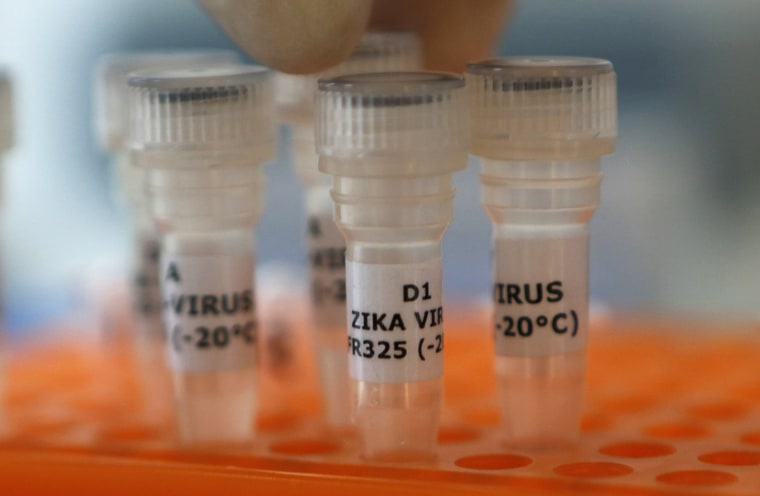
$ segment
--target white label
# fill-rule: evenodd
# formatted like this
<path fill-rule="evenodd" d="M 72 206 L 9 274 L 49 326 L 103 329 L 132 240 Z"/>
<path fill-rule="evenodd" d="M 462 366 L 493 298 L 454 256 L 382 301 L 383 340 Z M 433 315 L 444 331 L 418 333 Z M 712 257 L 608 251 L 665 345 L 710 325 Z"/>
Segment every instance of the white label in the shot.
<path fill-rule="evenodd" d="M 331 215 L 314 215 L 309 217 L 308 224 L 310 281 L 311 287 L 312 317 L 317 329 L 341 328 L 345 327 L 346 301 L 346 274 L 345 255 L 346 247 L 345 242 Z"/>
<path fill-rule="evenodd" d="M 441 377 L 443 372 L 442 271 L 441 259 L 437 258 L 423 263 L 406 265 L 365 264 L 347 261 L 347 279 L 348 301 L 347 307 L 348 331 L 349 375 L 356 380 L 385 383 L 399 383 L 429 380 Z"/>
<path fill-rule="evenodd" d="M 552 238 L 510 237 L 494 238 L 494 283 L 493 287 L 495 350 L 498 356 L 534 356 L 567 353 L 586 348 L 588 324 L 588 235 L 584 232 L 571 236 Z"/>
<path fill-rule="evenodd" d="M 164 299 L 164 320 L 170 366 L 176 370 L 191 371 L 216 371 L 251 367 L 255 364 L 256 324 L 254 312 L 253 270 L 254 262 L 252 255 L 223 256 L 177 256 L 161 254 L 161 282 Z"/>
<path fill-rule="evenodd" d="M 162 306 L 162 299 L 159 281 L 159 266 L 160 244 L 156 233 L 141 230 L 137 235 L 135 251 L 136 251 L 131 280 L 132 284 L 133 309 L 137 320 L 136 324 L 143 336 L 150 339 L 163 339 Z"/>

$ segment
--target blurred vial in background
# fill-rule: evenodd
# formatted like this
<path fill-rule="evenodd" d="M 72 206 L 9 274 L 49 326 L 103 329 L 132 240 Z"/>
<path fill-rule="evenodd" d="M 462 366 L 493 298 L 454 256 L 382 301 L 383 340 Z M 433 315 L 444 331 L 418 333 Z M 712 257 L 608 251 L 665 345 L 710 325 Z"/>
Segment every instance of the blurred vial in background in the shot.
<path fill-rule="evenodd" d="M 126 283 L 129 289 L 130 312 L 124 312 L 124 291 L 113 290 L 121 285 L 115 280 L 108 281 L 96 292 L 93 312 L 101 317 L 97 319 L 107 346 L 114 347 L 115 356 L 135 354 L 135 364 L 143 391 L 145 413 L 150 417 L 166 417 L 169 411 L 167 402 L 170 395 L 168 373 L 165 364 L 165 342 L 161 314 L 163 305 L 158 278 L 160 249 L 158 232 L 149 211 L 145 185 L 144 170 L 131 163 L 126 142 L 129 125 L 128 74 L 136 70 L 199 67 L 230 64 L 240 60 L 235 52 L 222 50 L 188 50 L 157 52 L 132 52 L 106 55 L 99 60 L 94 76 L 95 98 L 95 117 L 94 124 L 99 144 L 112 157 L 113 195 L 120 206 L 126 210 L 131 225 L 130 258 Z"/>
<path fill-rule="evenodd" d="M 4 238 L 5 232 L 3 219 L 4 201 L 4 183 L 3 178 L 5 174 L 3 159 L 13 146 L 15 141 L 14 132 L 13 91 L 10 75 L 6 70 L 0 68 L 0 239 Z M 0 290 L 0 419 L 2 419 L 3 411 L 4 375 L 4 369 L 7 353 L 7 340 L 5 330 L 6 326 L 4 293 Z M 4 250 L 0 250 L 0 288 L 4 287 L 5 260 Z"/>

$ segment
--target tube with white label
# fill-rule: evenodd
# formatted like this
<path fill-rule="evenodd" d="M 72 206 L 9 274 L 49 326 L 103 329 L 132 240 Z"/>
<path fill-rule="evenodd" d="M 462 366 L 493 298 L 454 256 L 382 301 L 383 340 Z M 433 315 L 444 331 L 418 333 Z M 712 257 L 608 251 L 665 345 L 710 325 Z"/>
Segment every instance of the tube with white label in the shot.
<path fill-rule="evenodd" d="M 346 290 L 345 241 L 333 219 L 330 193 L 331 177 L 317 171 L 317 159 L 314 140 L 314 95 L 319 77 L 326 78 L 351 73 L 416 70 L 421 68 L 421 48 L 417 36 L 410 32 L 372 32 L 365 34 L 348 59 L 337 66 L 320 74 L 297 75 L 277 74 L 277 92 L 278 114 L 291 128 L 291 156 L 297 173 L 305 188 L 305 206 L 307 222 L 308 255 L 312 319 L 317 347 L 326 421 L 329 426 L 342 431 L 351 426 L 350 416 L 345 339 Z"/>
<path fill-rule="evenodd" d="M 454 193 L 452 174 L 467 164 L 468 131 L 463 78 L 445 73 L 394 72 L 343 76 L 320 81 L 317 102 L 316 134 L 320 170 L 333 176 L 332 194 L 335 220 L 346 239 L 347 346 L 352 404 L 363 457 L 373 460 L 396 461 L 420 461 L 434 458 L 442 395 L 443 350 L 444 346 L 441 261 L 441 239 L 451 219 Z"/>
<path fill-rule="evenodd" d="M 616 78 L 611 64 L 606 60 L 568 57 L 515 57 L 491 60 L 469 65 L 466 72 L 472 124 L 472 153 L 481 157 L 482 202 L 493 224 L 493 301 L 497 383 L 504 439 L 508 445 L 526 448 L 552 448 L 571 445 L 578 439 L 584 383 L 588 332 L 588 224 L 599 202 L 601 177 L 600 157 L 614 150 L 616 131 Z"/>
<path fill-rule="evenodd" d="M 114 194 L 122 205 L 128 208 L 131 225 L 131 238 L 129 287 L 132 306 L 132 329 L 120 329 L 116 332 L 129 331 L 123 336 L 116 336 L 115 342 L 133 344 L 143 397 L 143 412 L 148 418 L 163 421 L 170 411 L 170 382 L 164 356 L 164 336 L 162 320 L 162 299 L 158 280 L 160 247 L 158 231 L 149 210 L 144 185 L 144 170 L 135 166 L 130 160 L 126 142 L 129 123 L 129 112 L 127 78 L 129 73 L 138 70 L 212 66 L 236 63 L 238 59 L 236 52 L 225 50 L 181 50 L 173 51 L 124 52 L 105 55 L 99 61 L 95 73 L 95 129 L 100 147 L 112 155 L 114 179 Z"/>
<path fill-rule="evenodd" d="M 180 440 L 185 443 L 245 443 L 252 435 L 257 390 L 256 375 L 256 328 L 254 286 L 254 242 L 252 232 L 264 208 L 263 164 L 275 156 L 275 142 L 270 74 L 264 67 L 233 65 L 224 67 L 136 72 L 129 77 L 131 118 L 130 140 L 132 163 L 145 170 L 145 184 L 152 218 L 159 229 L 162 245 L 159 278 L 162 292 L 166 347 L 173 378 Z"/>

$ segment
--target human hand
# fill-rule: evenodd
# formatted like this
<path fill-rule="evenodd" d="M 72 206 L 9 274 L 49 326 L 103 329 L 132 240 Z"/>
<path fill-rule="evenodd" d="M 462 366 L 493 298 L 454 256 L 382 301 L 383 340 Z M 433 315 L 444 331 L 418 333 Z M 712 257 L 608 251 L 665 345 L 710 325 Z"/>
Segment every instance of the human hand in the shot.
<path fill-rule="evenodd" d="M 347 58 L 366 30 L 409 30 L 419 34 L 423 46 L 424 64 L 427 69 L 461 72 L 467 63 L 487 57 L 512 11 L 514 0 L 303 0 L 197 0 L 252 58 L 279 71 L 290 73 L 312 73 L 327 69 Z"/>

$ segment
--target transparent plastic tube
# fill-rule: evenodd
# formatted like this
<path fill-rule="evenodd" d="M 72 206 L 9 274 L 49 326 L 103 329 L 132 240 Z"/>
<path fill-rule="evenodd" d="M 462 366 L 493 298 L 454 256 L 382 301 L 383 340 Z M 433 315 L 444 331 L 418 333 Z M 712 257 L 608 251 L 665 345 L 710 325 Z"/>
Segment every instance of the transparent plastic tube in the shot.
<path fill-rule="evenodd" d="M 160 241 L 159 234 L 145 206 L 135 207 L 133 214 L 132 233 L 131 291 L 134 321 L 134 334 L 135 357 L 143 399 L 143 410 L 147 418 L 163 423 L 169 418 L 171 388 L 165 356 L 165 339 L 162 318 L 163 303 L 159 283 Z"/>
<path fill-rule="evenodd" d="M 608 61 L 566 57 L 517 57 L 491 60 L 468 66 L 467 74 L 471 108 L 473 153 L 482 157 L 482 203 L 493 224 L 493 287 L 496 372 L 504 441 L 509 445 L 525 449 L 550 449 L 573 445 L 578 439 L 584 384 L 588 330 L 588 224 L 599 202 L 601 177 L 599 157 L 613 150 L 616 125 L 615 75 Z"/>
<path fill-rule="evenodd" d="M 349 73 L 412 70 L 421 69 L 421 49 L 419 41 L 413 33 L 403 32 L 367 33 L 347 61 L 323 73 L 300 76 L 277 74 L 278 108 L 281 118 L 291 125 L 291 155 L 298 175 L 305 189 L 305 207 L 307 219 L 308 253 L 312 319 L 315 335 L 326 423 L 333 428 L 344 431 L 351 427 L 345 332 L 346 299 L 345 282 L 345 241 L 334 222 L 330 194 L 331 177 L 318 172 L 314 138 L 314 95 L 319 77 L 327 78 Z"/>
<path fill-rule="evenodd" d="M 13 88 L 11 78 L 9 74 L 0 67 L 0 154 L 4 154 L 13 147 L 15 140 L 15 124 L 14 119 Z"/>
<path fill-rule="evenodd" d="M 315 150 L 313 125 L 304 123 L 293 123 L 291 137 L 291 152 L 296 170 L 305 188 L 305 205 L 309 271 L 309 285 L 311 308 L 311 320 L 323 398 L 324 417 L 328 427 L 344 432 L 351 430 L 350 404 L 347 373 L 347 359 L 345 351 L 345 253 L 346 247 L 344 238 L 333 220 L 333 207 L 330 195 L 331 177 L 317 171 L 317 156 Z"/>
<path fill-rule="evenodd" d="M 253 305 L 254 243 L 250 229 L 196 232 L 170 231 L 165 234 L 162 261 L 163 287 L 169 308 L 166 313 L 169 352 L 176 403 L 177 421 L 180 439 L 189 443 L 240 443 L 251 439 L 257 394 L 256 369 L 250 353 L 256 342 L 256 324 Z M 186 356 L 199 351 L 191 360 Z M 216 352 L 216 356 L 203 356 L 204 351 L 208 355 Z"/>
<path fill-rule="evenodd" d="M 345 338 L 346 306 L 345 242 L 332 217 L 332 202 L 330 196 L 329 176 L 323 176 L 318 184 L 309 186 L 306 195 L 306 210 L 308 218 L 309 260 L 312 310 L 312 320 L 316 333 L 318 363 L 322 387 L 325 418 L 328 425 L 339 430 L 347 430 L 351 425 L 348 380 L 348 367 Z"/>
<path fill-rule="evenodd" d="M 163 300 L 166 347 L 173 378 L 180 440 L 188 444 L 240 444 L 251 440 L 257 396 L 256 365 L 257 322 L 255 317 L 253 229 L 258 222 L 264 206 L 264 184 L 262 165 L 273 157 L 275 140 L 269 71 L 257 66 L 231 66 L 214 68 L 137 72 L 129 78 L 132 124 L 130 136 L 133 164 L 145 170 L 145 183 L 152 219 L 161 232 L 162 247 L 159 276 Z"/>
<path fill-rule="evenodd" d="M 2 200 L 4 197 L 3 178 L 4 174 L 3 165 L 3 161 L 6 153 L 13 147 L 15 139 L 15 128 L 13 106 L 13 90 L 10 76 L 0 68 L 0 211 L 4 209 Z M 7 347 L 5 331 L 5 316 L 4 312 L 0 312 L 0 398 L 3 398 L 5 373 L 4 366 L 6 361 Z M 0 402 L 0 422 L 2 422 L 4 413 L 2 406 L 2 402 Z M 0 309 L 5 307 L 2 294 L 0 294 Z M 0 221 L 0 232 L 3 232 L 2 225 Z M 0 437 L 4 433 L 0 431 Z"/>
<path fill-rule="evenodd" d="M 445 228 L 444 224 L 439 235 L 417 242 L 399 243 L 395 246 L 379 246 L 364 242 L 360 234 L 348 234 L 347 270 L 349 301 L 349 346 L 350 396 L 363 457 L 375 461 L 402 462 L 426 461 L 435 458 L 439 420 L 442 404 L 442 367 L 443 333 L 441 291 L 441 253 L 440 238 Z M 372 360 L 394 361 L 398 359 L 409 362 L 399 374 L 394 371 L 378 374 L 372 370 Z M 389 333 L 402 328 L 394 326 L 394 305 L 404 319 L 402 336 L 367 336 L 367 333 Z M 384 308 L 378 305 L 384 298 L 379 295 L 391 293 L 397 298 Z M 404 302 L 414 291 L 427 292 L 419 295 L 419 302 Z M 423 330 L 413 337 L 405 333 L 416 326 Z M 441 209 L 450 208 L 450 197 L 441 201 Z M 376 285 L 378 290 L 367 295 L 367 285 Z M 403 306 L 414 305 L 414 310 L 403 312 Z M 404 288 L 416 288 L 405 295 Z M 450 175 L 444 181 L 451 187 Z M 388 201 L 399 199 L 389 194 Z"/>
<path fill-rule="evenodd" d="M 99 59 L 94 73 L 94 113 L 95 131 L 99 145 L 102 149 L 115 154 L 127 152 L 130 113 L 127 80 L 130 73 L 139 70 L 162 70 L 186 67 L 204 67 L 239 63 L 239 57 L 235 51 L 207 49 L 201 50 L 134 51 L 106 54 Z M 130 187 L 127 181 L 120 181 L 119 190 Z"/>
<path fill-rule="evenodd" d="M 161 314 L 163 305 L 158 279 L 160 247 L 158 230 L 148 209 L 148 199 L 145 194 L 144 171 L 133 164 L 127 150 L 126 142 L 129 124 L 129 111 L 127 77 L 134 70 L 156 69 L 160 70 L 185 67 L 203 67 L 236 63 L 239 58 L 235 52 L 223 50 L 188 50 L 184 51 L 126 52 L 106 55 L 100 59 L 95 74 L 95 126 L 100 146 L 112 154 L 114 181 L 113 192 L 120 204 L 128 209 L 131 226 L 131 239 L 129 271 L 129 287 L 131 299 L 132 329 L 124 329 L 126 336 L 116 336 L 116 341 L 134 348 L 135 360 L 143 397 L 143 414 L 149 419 L 163 424 L 170 412 L 171 385 L 165 358 L 165 341 Z"/>
<path fill-rule="evenodd" d="M 451 219 L 453 196 L 452 173 L 466 166 L 467 130 L 463 83 L 460 77 L 438 73 L 396 73 L 348 75 L 319 82 L 317 136 L 321 170 L 333 176 L 334 219 L 346 238 L 346 280 L 348 343 L 348 364 L 352 405 L 363 457 L 370 460 L 404 462 L 434 459 L 442 396 L 443 346 L 443 325 L 441 239 Z"/>
<path fill-rule="evenodd" d="M 482 168 L 483 200 L 493 224 L 493 295 L 495 307 L 494 330 L 496 337 L 496 370 L 505 439 L 515 446 L 546 447 L 569 445 L 577 440 L 582 402 L 588 322 L 588 223 L 598 202 L 600 176 L 598 160 L 586 162 L 528 163 L 484 160 Z M 530 187 L 524 184 L 519 169 L 533 171 L 545 169 L 544 179 L 533 173 Z M 555 200 L 564 194 L 577 197 L 571 204 Z"/>

